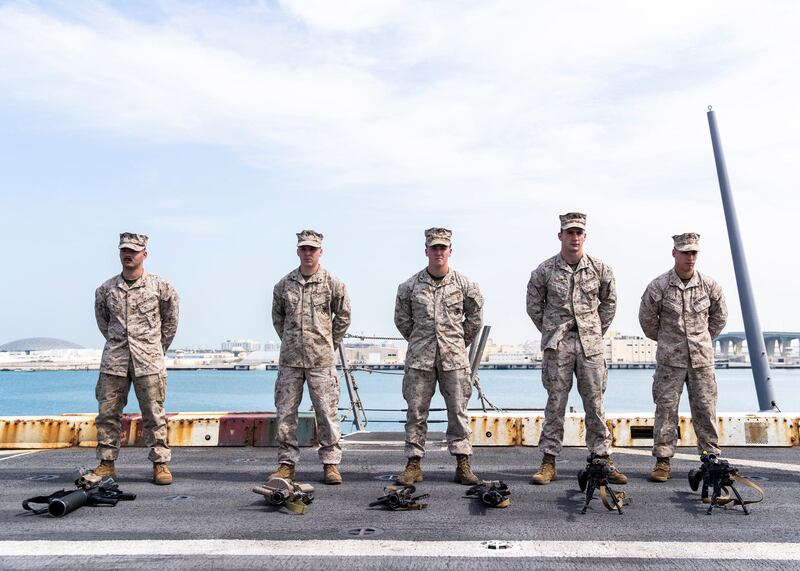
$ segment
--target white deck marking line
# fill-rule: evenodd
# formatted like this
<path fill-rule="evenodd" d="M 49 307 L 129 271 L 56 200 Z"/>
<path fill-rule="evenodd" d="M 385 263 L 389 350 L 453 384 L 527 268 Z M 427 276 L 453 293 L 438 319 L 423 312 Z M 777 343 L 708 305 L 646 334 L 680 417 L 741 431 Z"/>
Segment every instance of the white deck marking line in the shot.
<path fill-rule="evenodd" d="M 735 467 L 742 466 L 796 472 L 800 472 L 800 464 L 781 463 L 742 459 L 737 459 L 726 456 L 722 457 L 735 465 Z M 628 454 L 644 456 L 652 456 L 651 450 L 645 450 L 621 448 L 615 448 L 611 451 L 616 454 Z M 687 460 L 699 462 L 699 455 L 680 453 L 676 453 L 673 458 L 681 460 Z"/>
<path fill-rule="evenodd" d="M 487 549 L 479 540 L 465 541 L 325 540 L 280 541 L 268 540 L 149 540 L 70 541 L 0 541 L 0 556 L 135 556 L 184 555 L 231 556 L 384 557 L 503 558 L 539 557 L 584 559 L 616 558 L 681 560 L 686 559 L 765 560 L 800 560 L 800 543 L 717 542 L 571 541 L 509 541 L 510 547 L 506 549 Z"/>
<path fill-rule="evenodd" d="M 18 457 L 36 453 L 42 450 L 31 450 L 29 451 L 25 451 L 21 452 L 15 451 L 0 451 L 0 456 L 5 456 L 0 458 L 0 462 Z"/>

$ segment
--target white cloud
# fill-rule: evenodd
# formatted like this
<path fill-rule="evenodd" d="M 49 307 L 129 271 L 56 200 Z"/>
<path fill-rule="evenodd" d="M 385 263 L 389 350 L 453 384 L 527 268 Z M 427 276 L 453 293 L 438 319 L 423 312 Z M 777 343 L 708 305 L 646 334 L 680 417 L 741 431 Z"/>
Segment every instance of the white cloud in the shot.
<path fill-rule="evenodd" d="M 698 230 L 710 241 L 704 263 L 735 298 L 705 114 L 707 103 L 716 107 L 746 239 L 756 253 L 750 267 L 761 277 L 786 266 L 792 219 L 800 209 L 793 168 L 800 118 L 793 105 L 800 92 L 796 29 L 800 7 L 790 3 L 695 3 L 587 2 L 563 4 L 520 2 L 288 2 L 207 8 L 166 2 L 152 18 L 134 18 L 102 3 L 69 3 L 56 12 L 29 4 L 4 4 L 0 9 L 0 105 L 36 117 L 43 110 L 55 129 L 93 131 L 110 138 L 226 146 L 251 165 L 265 165 L 344 196 L 362 220 L 381 207 L 409 226 L 431 219 L 449 219 L 466 234 L 480 235 L 490 246 L 478 256 L 460 250 L 458 259 L 475 269 L 491 303 L 496 337 L 520 338 L 530 327 L 516 298 L 531 266 L 555 250 L 554 214 L 578 208 L 590 213 L 592 251 L 614 263 L 626 298 L 621 329 L 634 330 L 638 289 L 670 263 L 668 237 L 676 231 Z M 171 212 L 154 221 L 178 231 L 225 232 L 225 221 L 177 217 Z M 780 280 L 755 279 L 770 298 L 787 297 L 799 274 L 792 268 Z M 763 321 L 800 322 L 797 305 L 789 308 L 765 299 Z M 525 244 L 524 260 L 495 254 L 509 244 Z"/>

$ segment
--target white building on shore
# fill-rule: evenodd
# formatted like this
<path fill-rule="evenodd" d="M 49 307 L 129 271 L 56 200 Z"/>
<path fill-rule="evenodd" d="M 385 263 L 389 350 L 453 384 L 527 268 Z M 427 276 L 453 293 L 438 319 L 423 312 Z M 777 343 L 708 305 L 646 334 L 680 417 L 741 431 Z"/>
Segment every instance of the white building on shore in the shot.
<path fill-rule="evenodd" d="M 604 337 L 604 343 L 605 347 L 604 354 L 606 361 L 610 364 L 650 364 L 655 363 L 656 359 L 657 342 L 644 337 L 623 335 L 615 331 L 608 331 Z"/>
<path fill-rule="evenodd" d="M 221 348 L 223 351 L 242 352 L 247 352 L 260 351 L 262 348 L 262 344 L 258 341 L 250 339 L 229 339 L 221 343 Z"/>

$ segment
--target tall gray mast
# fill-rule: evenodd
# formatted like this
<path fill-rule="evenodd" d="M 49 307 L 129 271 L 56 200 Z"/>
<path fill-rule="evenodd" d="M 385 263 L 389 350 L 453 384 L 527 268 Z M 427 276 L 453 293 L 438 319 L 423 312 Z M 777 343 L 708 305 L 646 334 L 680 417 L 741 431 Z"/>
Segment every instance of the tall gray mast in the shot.
<path fill-rule="evenodd" d="M 771 381 L 769 365 L 763 336 L 754 300 L 747 264 L 743 247 L 734 203 L 730 188 L 726 164 L 717 126 L 715 113 L 709 105 L 707 113 L 720 189 L 721 193 L 741 308 L 743 317 L 748 349 L 760 411 L 771 411 L 777 408 Z"/>

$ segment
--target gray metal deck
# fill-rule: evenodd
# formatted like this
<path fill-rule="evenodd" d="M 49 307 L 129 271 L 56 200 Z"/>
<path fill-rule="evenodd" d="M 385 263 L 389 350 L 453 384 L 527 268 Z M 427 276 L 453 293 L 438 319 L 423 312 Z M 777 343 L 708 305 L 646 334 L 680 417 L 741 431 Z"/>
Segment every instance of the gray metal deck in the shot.
<path fill-rule="evenodd" d="M 663 485 L 645 481 L 653 462 L 644 449 L 617 452 L 616 461 L 631 479 L 625 488 L 634 500 L 623 516 L 606 511 L 596 498 L 585 516 L 578 513 L 583 501 L 574 476 L 584 463 L 584 449 L 566 449 L 558 464 L 560 478 L 545 488 L 527 484 L 539 454 L 532 448 L 476 448 L 473 465 L 484 479 L 502 479 L 512 487 L 512 505 L 506 510 L 485 509 L 477 501 L 463 498 L 464 487 L 451 483 L 453 462 L 440 440 L 432 440 L 424 464 L 425 480 L 417 489 L 431 494 L 427 510 L 390 513 L 366 506 L 381 493 L 384 482 L 378 478 L 398 472 L 404 464 L 402 446 L 396 435 L 374 434 L 347 440 L 342 468 L 345 484 L 336 488 L 323 485 L 315 450 L 304 449 L 297 480 L 316 485 L 316 498 L 304 516 L 274 509 L 249 490 L 275 467 L 275 448 L 175 448 L 172 466 L 176 481 L 171 487 L 157 487 L 149 483 L 150 467 L 143 448 L 123 449 L 119 465 L 121 489 L 138 494 L 137 500 L 109 508 L 83 508 L 63 518 L 20 516 L 22 499 L 71 486 L 70 475 L 75 466 L 94 465 L 94 451 L 80 448 L 46 451 L 19 456 L 10 450 L 0 457 L 0 521 L 4 531 L 0 544 L 0 568 L 125 568 L 163 565 L 173 569 L 239 568 L 324 569 L 452 569 L 464 558 L 470 568 L 483 569 L 521 565 L 565 569 L 605 566 L 653 569 L 693 568 L 699 564 L 732 569 L 800 568 L 800 544 L 796 543 L 800 481 L 796 468 L 800 455 L 797 449 L 738 448 L 724 451 L 731 463 L 753 461 L 775 463 L 769 467 L 739 466 L 745 476 L 756 476 L 767 491 L 766 499 L 745 516 L 739 508 L 706 514 L 697 494 L 690 491 L 685 475 L 698 461 L 674 460 L 674 479 Z M 507 549 L 490 549 L 481 543 L 496 540 L 509 543 Z M 648 553 L 631 556 L 633 543 Z M 699 561 L 708 556 L 719 556 L 720 562 Z M 624 558 L 606 559 L 617 552 Z M 554 556 L 541 558 L 551 548 Z"/>

